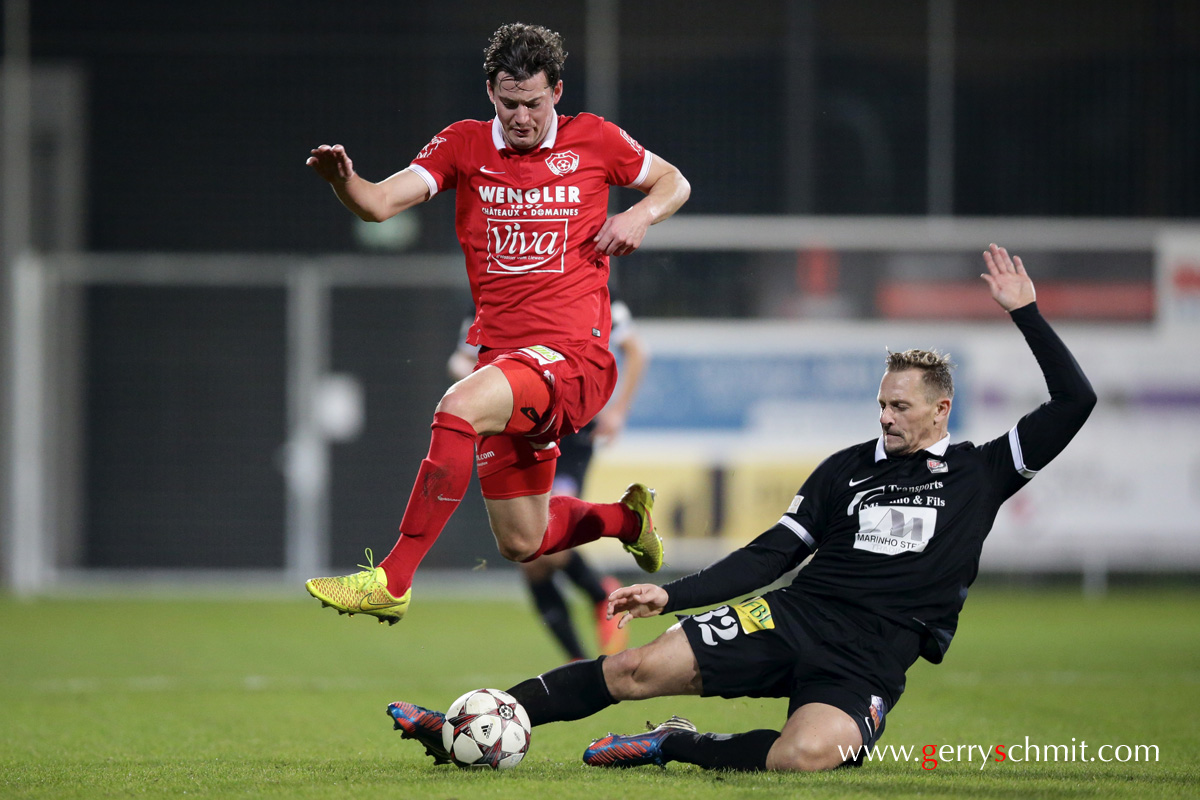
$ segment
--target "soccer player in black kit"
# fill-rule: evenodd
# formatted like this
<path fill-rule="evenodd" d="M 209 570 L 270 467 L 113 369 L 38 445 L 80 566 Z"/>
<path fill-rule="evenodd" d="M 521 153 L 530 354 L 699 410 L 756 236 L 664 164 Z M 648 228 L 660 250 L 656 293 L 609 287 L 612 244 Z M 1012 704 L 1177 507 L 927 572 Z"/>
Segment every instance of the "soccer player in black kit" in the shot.
<path fill-rule="evenodd" d="M 641 583 L 610 594 L 610 614 L 643 617 L 727 601 L 765 587 L 812 556 L 788 587 L 686 618 L 648 645 L 591 661 L 572 663 L 525 681 L 509 690 L 526 708 L 534 725 L 589 716 L 617 702 L 669 695 L 789 698 L 788 718 L 782 730 L 757 730 L 735 734 L 700 733 L 689 721 L 676 717 L 642 734 L 604 736 L 586 749 L 583 761 L 594 766 L 626 767 L 680 761 L 708 768 L 746 770 L 819 770 L 857 763 L 883 732 L 886 716 L 904 692 L 906 671 L 920 656 L 939 664 L 950 645 L 969 586 L 977 575 L 981 549 L 1001 504 L 1064 449 L 1088 417 L 1097 397 L 1077 362 L 1037 309 L 1034 287 L 1020 260 L 994 244 L 984 254 L 987 272 L 982 275 L 997 303 L 1011 315 L 1042 370 L 1051 399 L 1018 421 L 1010 431 L 981 445 L 950 442 L 946 427 L 954 393 L 949 358 L 933 351 L 890 352 L 879 392 L 881 436 L 831 455 L 808 478 L 778 523 L 747 545 L 701 571 L 662 586 Z M 418 738 L 437 759 L 445 758 L 438 735 L 442 715 L 408 703 L 393 703 L 388 710 L 406 737 Z"/>

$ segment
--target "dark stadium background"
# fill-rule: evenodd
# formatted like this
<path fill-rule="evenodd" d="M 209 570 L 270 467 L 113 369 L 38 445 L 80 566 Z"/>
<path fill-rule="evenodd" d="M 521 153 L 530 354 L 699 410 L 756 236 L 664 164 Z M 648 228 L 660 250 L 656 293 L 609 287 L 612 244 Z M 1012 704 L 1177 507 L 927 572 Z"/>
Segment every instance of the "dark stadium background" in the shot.
<path fill-rule="evenodd" d="M 351 218 L 303 164 L 309 149 L 321 143 L 345 143 L 362 174 L 377 180 L 404 166 L 430 137 L 451 120 L 489 116 L 481 68 L 483 43 L 498 23 L 519 19 L 561 30 L 569 48 L 562 113 L 585 109 L 585 3 L 247 1 L 51 0 L 31 5 L 33 63 L 67 65 L 82 72 L 86 87 L 83 249 L 96 252 L 329 254 L 366 251 Z M 927 4 L 803 0 L 620 2 L 620 124 L 681 168 L 694 185 L 688 213 L 922 215 L 927 211 Z M 283 558 L 284 486 L 277 462 L 286 433 L 284 291 L 266 288 L 226 289 L 107 286 L 86 290 L 85 533 L 75 560 L 82 567 L 280 567 Z M 1200 208 L 1200 5 L 1192 0 L 1131 0 L 1119 3 L 1008 0 L 956 3 L 953 214 L 1195 218 Z M 428 422 L 458 323 L 462 294 L 444 289 L 337 289 L 333 294 L 333 369 L 358 374 L 367 389 L 367 428 L 358 440 L 333 447 L 333 564 L 359 561 L 362 545 L 391 543 L 416 465 L 428 444 Z M 739 293 L 720 257 L 693 257 L 680 287 L 678 267 L 637 255 L 617 268 L 624 295 L 639 316 L 742 316 Z M 478 497 L 457 514 L 428 564 L 461 566 L 496 558 Z M 441 198 L 415 210 L 420 229 L 413 251 L 454 251 L 453 200 Z M 52 200 L 35 192 L 35 236 L 46 250 L 55 249 Z M 795 128 L 798 105 L 813 110 L 811 128 Z"/>

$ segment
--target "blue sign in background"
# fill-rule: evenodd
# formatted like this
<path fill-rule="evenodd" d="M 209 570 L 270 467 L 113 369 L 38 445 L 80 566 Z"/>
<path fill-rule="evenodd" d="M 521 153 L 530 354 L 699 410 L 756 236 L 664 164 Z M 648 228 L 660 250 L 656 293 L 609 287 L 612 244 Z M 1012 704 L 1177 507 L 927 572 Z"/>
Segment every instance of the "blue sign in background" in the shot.
<path fill-rule="evenodd" d="M 747 428 L 749 414 L 756 405 L 772 401 L 810 402 L 822 404 L 841 403 L 862 408 L 864 415 L 873 413 L 884 365 L 884 353 L 877 351 L 853 353 L 752 354 L 656 354 L 639 389 L 628 423 L 634 429 L 699 429 L 731 431 Z M 961 398 L 956 396 L 952 430 L 962 426 Z"/>

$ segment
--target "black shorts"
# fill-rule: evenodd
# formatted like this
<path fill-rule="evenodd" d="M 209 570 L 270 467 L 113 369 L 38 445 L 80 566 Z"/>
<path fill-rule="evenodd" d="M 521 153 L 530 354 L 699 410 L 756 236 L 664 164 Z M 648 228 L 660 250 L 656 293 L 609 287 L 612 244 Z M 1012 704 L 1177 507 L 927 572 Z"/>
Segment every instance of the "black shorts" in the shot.
<path fill-rule="evenodd" d="M 738 697 L 789 697 L 788 716 L 805 704 L 816 702 L 828 704 L 845 711 L 858 724 L 865 749 L 873 746 L 884 731 L 887 712 L 896 705 L 905 688 L 905 672 L 919 655 L 920 636 L 914 631 L 859 610 L 791 590 L 778 590 L 759 597 L 683 619 L 681 624 L 699 664 L 703 696 Z"/>

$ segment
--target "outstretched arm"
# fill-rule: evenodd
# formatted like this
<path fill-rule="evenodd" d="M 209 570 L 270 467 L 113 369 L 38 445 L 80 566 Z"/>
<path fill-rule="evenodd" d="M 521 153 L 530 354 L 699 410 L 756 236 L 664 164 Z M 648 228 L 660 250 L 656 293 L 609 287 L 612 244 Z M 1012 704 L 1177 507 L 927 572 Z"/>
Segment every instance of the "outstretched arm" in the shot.
<path fill-rule="evenodd" d="M 619 621 L 621 628 L 633 617 L 649 617 L 668 611 L 698 607 L 726 601 L 768 585 L 802 562 L 813 551 L 795 533 L 781 525 L 776 525 L 748 544 L 702 570 L 659 587 L 651 584 L 639 584 L 615 590 L 609 597 L 608 614 L 610 618 L 622 612 L 628 614 Z"/>
<path fill-rule="evenodd" d="M 998 304 L 1008 312 L 1024 336 L 1043 373 L 1051 399 L 1020 420 L 1010 438 L 1016 467 L 1027 477 L 1041 469 L 1062 451 L 1086 421 L 1097 400 L 1089 381 L 1068 349 L 1037 309 L 1034 287 L 1019 257 L 1011 258 L 1005 249 L 994 244 L 983 254 L 988 272 L 982 275 Z"/>
<path fill-rule="evenodd" d="M 316 173 L 330 184 L 340 201 L 363 221 L 380 222 L 428 199 L 430 191 L 422 178 L 410 170 L 403 170 L 378 183 L 365 180 L 355 172 L 352 161 L 341 144 L 332 146 L 322 145 L 312 151 L 306 162 Z"/>

